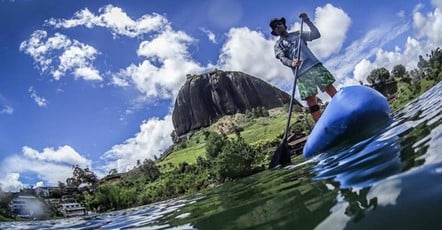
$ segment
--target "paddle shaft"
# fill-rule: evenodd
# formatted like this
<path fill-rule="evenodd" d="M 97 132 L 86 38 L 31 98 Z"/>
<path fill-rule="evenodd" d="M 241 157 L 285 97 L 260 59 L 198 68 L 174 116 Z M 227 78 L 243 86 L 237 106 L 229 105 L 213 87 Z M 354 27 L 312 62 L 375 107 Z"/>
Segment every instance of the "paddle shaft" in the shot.
<path fill-rule="evenodd" d="M 298 65 L 295 67 L 294 74 L 294 81 L 293 88 L 291 96 L 291 100 L 290 100 L 288 117 L 286 126 L 285 133 L 283 139 L 284 140 L 286 140 L 288 137 L 288 132 L 290 124 L 294 98 L 295 96 L 296 87 L 298 71 L 300 65 Z M 298 39 L 297 55 L 296 55 L 298 60 L 300 59 L 301 47 L 301 38 L 303 30 L 303 25 L 304 21 L 305 20 L 301 19 L 301 23 L 300 32 Z"/>

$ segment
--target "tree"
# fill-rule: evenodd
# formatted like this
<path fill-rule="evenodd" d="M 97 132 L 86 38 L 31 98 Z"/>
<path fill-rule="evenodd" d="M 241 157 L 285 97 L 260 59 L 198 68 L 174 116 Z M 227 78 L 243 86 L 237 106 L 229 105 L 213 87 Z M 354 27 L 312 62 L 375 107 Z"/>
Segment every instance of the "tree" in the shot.
<path fill-rule="evenodd" d="M 216 157 L 214 170 L 216 176 L 219 181 L 223 181 L 226 179 L 235 179 L 244 177 L 253 174 L 256 169 L 254 166 L 256 162 L 259 162 L 260 160 L 258 152 L 251 146 L 245 142 L 243 138 L 238 134 L 237 137 L 232 139 L 228 139 L 225 144 L 220 154 Z"/>
<path fill-rule="evenodd" d="M 440 81 L 442 76 L 442 50 L 439 48 L 434 49 L 436 50 L 432 50 L 430 54 L 425 54 L 428 59 L 428 60 L 425 59 L 421 56 L 419 56 L 418 68 L 424 72 L 425 77 L 429 79 L 430 80 Z"/>
<path fill-rule="evenodd" d="M 394 95 L 397 91 L 397 83 L 395 79 L 391 77 L 389 72 L 386 68 L 382 67 L 383 68 L 373 69 L 367 78 L 368 83 L 369 82 L 371 87 L 382 93 L 385 97 L 389 98 Z"/>
<path fill-rule="evenodd" d="M 73 168 L 73 177 L 69 178 L 66 179 L 66 183 L 68 187 L 78 188 L 79 185 L 83 183 L 87 183 L 91 185 L 94 189 L 95 188 L 97 183 L 98 183 L 98 179 L 96 175 L 87 167 L 84 169 L 80 168 L 78 165 L 74 165 Z"/>
<path fill-rule="evenodd" d="M 391 73 L 393 77 L 401 79 L 405 77 L 406 71 L 406 69 L 404 65 L 400 64 L 395 66 L 394 66 L 392 71 L 391 72 Z"/>
<path fill-rule="evenodd" d="M 372 85 L 383 83 L 386 83 L 390 78 L 390 74 L 388 70 L 386 68 L 382 67 L 383 68 L 380 68 L 372 70 L 367 78 L 367 81 Z"/>
<path fill-rule="evenodd" d="M 143 162 L 143 163 L 139 168 L 141 172 L 142 172 L 144 177 L 150 181 L 153 181 L 157 179 L 160 175 L 160 171 L 158 167 L 156 165 L 154 161 L 149 159 L 145 159 Z"/>
<path fill-rule="evenodd" d="M 207 159 L 211 160 L 215 159 L 222 150 L 227 140 L 227 137 L 224 135 L 220 135 L 216 133 L 212 132 L 208 137 L 207 139 L 206 148 L 206 155 Z"/>

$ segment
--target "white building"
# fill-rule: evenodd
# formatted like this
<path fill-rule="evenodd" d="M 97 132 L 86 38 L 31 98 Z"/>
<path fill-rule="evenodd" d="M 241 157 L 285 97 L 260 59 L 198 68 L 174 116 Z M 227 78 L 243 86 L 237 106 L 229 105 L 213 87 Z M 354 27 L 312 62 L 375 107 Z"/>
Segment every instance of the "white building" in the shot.
<path fill-rule="evenodd" d="M 72 203 L 61 203 L 59 206 L 59 211 L 64 215 L 62 216 L 68 217 L 83 216 L 87 215 L 87 211 L 81 204 L 74 202 L 70 202 Z"/>
<path fill-rule="evenodd" d="M 29 218 L 36 217 L 44 215 L 46 211 L 46 207 L 44 203 L 36 198 L 35 196 L 17 196 L 19 197 L 13 199 L 9 204 L 10 211 L 16 215 L 18 217 L 25 218 Z"/>

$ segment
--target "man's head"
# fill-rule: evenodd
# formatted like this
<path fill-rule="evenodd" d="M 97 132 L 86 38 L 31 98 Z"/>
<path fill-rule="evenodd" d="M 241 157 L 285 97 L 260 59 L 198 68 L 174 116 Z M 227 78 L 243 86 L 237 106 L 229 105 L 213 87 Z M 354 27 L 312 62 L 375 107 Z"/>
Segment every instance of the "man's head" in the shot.
<path fill-rule="evenodd" d="M 279 26 L 283 26 L 284 30 L 287 30 L 286 21 L 284 17 L 280 17 L 282 18 L 274 18 L 270 21 L 269 25 L 271 28 L 272 29 L 271 34 L 275 36 L 281 35 L 280 34 L 280 32 L 278 28 Z"/>

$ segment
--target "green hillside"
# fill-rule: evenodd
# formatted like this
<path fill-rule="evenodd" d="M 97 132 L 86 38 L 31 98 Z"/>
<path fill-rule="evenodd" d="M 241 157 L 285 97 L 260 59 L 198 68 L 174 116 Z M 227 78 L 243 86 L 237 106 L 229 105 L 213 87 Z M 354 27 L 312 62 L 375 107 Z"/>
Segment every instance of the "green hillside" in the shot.
<path fill-rule="evenodd" d="M 171 169 L 183 162 L 191 164 L 195 164 L 198 157 L 205 157 L 206 146 L 205 139 L 205 134 L 208 132 L 216 132 L 220 133 L 221 128 L 226 133 L 228 137 L 234 137 L 236 132 L 240 134 L 248 144 L 257 147 L 266 147 L 276 146 L 279 142 L 286 125 L 287 114 L 285 108 L 279 108 L 271 110 L 271 115 L 267 117 L 249 118 L 244 114 L 238 114 L 230 116 L 226 116 L 222 119 L 208 127 L 202 129 L 196 132 L 186 141 L 173 146 L 174 151 L 156 164 L 163 169 Z M 299 130 L 298 125 L 294 123 L 302 123 L 301 126 L 306 128 L 304 114 L 300 112 L 296 113 L 293 113 L 292 121 L 294 129 L 298 128 L 298 131 L 302 131 L 306 132 L 309 130 Z"/>

